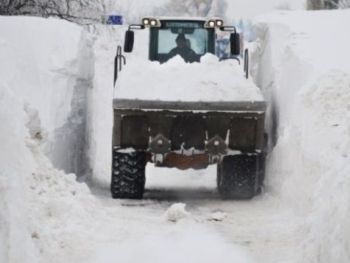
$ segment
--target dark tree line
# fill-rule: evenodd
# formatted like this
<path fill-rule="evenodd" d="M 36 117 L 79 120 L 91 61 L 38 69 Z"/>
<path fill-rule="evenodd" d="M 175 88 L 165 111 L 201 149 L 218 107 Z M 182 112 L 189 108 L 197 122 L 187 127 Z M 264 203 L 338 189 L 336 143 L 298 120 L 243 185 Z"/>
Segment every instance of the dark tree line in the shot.
<path fill-rule="evenodd" d="M 142 10 L 138 10 L 138 4 L 140 0 L 122 0 L 126 2 L 114 0 L 0 0 L 0 15 L 28 15 L 46 17 L 52 16 L 57 17 L 82 24 L 104 22 L 103 16 L 111 12 L 121 14 L 128 20 L 138 20 L 140 15 L 143 15 Z M 175 16 L 179 15 L 198 16 L 220 16 L 224 18 L 227 6 L 225 0 L 172 0 L 161 5 L 157 4 L 150 13 L 154 15 L 166 15 Z"/>
<path fill-rule="evenodd" d="M 341 9 L 350 8 L 350 0 L 308 0 L 307 3 L 307 8 L 310 10 L 331 9 Z"/>
<path fill-rule="evenodd" d="M 103 12 L 103 8 L 102 4 L 98 1 L 90 0 L 1 0 L 0 5 L 0 15 L 31 15 L 35 16 L 48 17 L 52 16 L 57 17 L 71 21 L 84 24 L 85 23 L 100 22 Z"/>

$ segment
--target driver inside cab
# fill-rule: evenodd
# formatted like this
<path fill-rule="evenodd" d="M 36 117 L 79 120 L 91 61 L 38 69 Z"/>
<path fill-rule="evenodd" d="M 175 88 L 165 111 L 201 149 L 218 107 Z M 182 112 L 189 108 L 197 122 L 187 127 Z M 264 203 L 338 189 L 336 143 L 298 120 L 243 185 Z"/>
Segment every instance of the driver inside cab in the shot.
<path fill-rule="evenodd" d="M 180 33 L 176 38 L 176 47 L 171 50 L 168 54 L 168 59 L 169 59 L 177 55 L 179 55 L 186 61 L 184 62 L 189 62 L 191 63 L 197 61 L 195 62 L 199 62 L 199 58 L 200 56 L 195 53 L 196 52 L 192 50 L 190 46 L 190 42 L 187 38 L 186 40 L 184 33 Z"/>

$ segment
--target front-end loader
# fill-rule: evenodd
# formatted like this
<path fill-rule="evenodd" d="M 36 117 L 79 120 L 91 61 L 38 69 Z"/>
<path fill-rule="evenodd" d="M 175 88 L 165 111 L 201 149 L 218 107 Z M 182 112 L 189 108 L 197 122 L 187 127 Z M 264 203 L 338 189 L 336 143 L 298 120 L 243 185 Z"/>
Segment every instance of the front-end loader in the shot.
<path fill-rule="evenodd" d="M 124 198 L 139 199 L 143 197 L 145 186 L 145 167 L 148 161 L 159 167 L 175 167 L 181 169 L 203 169 L 210 165 L 217 165 L 217 189 L 223 198 L 249 199 L 259 193 L 263 183 L 264 175 L 266 148 L 265 117 L 266 104 L 262 96 L 257 100 L 252 99 L 224 101 L 214 99 L 186 101 L 176 100 L 168 100 L 133 98 L 119 96 L 117 76 L 120 66 L 125 63 L 125 58 L 119 49 L 115 64 L 115 81 L 116 89 L 113 103 L 114 117 L 112 155 L 112 173 L 110 189 L 113 198 Z M 174 43 L 180 34 L 192 43 L 192 47 L 198 57 L 190 62 L 200 63 L 201 57 L 208 53 L 215 54 L 217 48 L 216 43 L 218 33 L 225 32 L 229 35 L 229 56 L 225 58 L 239 61 L 242 54 L 241 47 L 241 38 L 235 27 L 225 25 L 223 20 L 218 18 L 205 19 L 177 18 L 143 18 L 142 24 L 130 25 L 125 35 L 124 52 L 132 55 L 135 38 L 135 30 L 149 30 L 148 53 L 148 61 L 158 61 L 161 67 L 169 61 L 170 43 Z M 244 64 L 241 77 L 248 78 L 248 55 L 247 50 L 244 55 Z M 216 71 L 220 72 L 220 65 Z"/>

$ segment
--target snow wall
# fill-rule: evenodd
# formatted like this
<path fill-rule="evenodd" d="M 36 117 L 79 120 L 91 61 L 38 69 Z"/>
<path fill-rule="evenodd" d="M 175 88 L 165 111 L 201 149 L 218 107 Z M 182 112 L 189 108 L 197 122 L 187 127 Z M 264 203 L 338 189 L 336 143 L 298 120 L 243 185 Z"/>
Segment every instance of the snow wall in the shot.
<path fill-rule="evenodd" d="M 276 144 L 269 157 L 267 171 L 267 191 L 277 196 L 283 202 L 305 218 L 305 239 L 300 248 L 298 262 L 350 262 L 350 227 L 348 223 L 350 195 L 350 63 L 348 56 L 350 41 L 350 34 L 347 27 L 350 23 L 350 10 L 345 11 L 293 12 L 278 12 L 257 18 L 254 25 L 258 38 L 252 58 L 251 72 L 255 80 L 262 88 L 269 102 L 269 126 L 270 134 L 274 135 L 271 141 Z"/>
<path fill-rule="evenodd" d="M 40 135 L 45 142 L 45 152 L 57 168 L 63 169 L 67 172 L 81 173 L 85 164 L 84 147 L 86 140 L 85 130 L 86 104 L 87 91 L 91 88 L 93 72 L 93 56 L 91 47 L 86 34 L 82 28 L 73 24 L 61 20 L 51 19 L 46 20 L 35 18 L 1 17 L 0 29 L 1 33 L 0 42 L 1 47 L 0 52 L 1 61 L 0 68 L 1 85 L 11 90 L 15 96 L 30 108 L 37 110 L 43 130 Z"/>
<path fill-rule="evenodd" d="M 43 229 L 50 217 L 46 217 L 47 207 L 55 208 L 52 198 L 45 195 L 48 191 L 45 187 L 54 188 L 53 192 L 59 195 L 58 187 L 68 193 L 71 188 L 79 189 L 75 182 L 76 178 L 55 170 L 46 156 L 50 158 L 54 166 L 67 172 L 82 173 L 86 163 L 84 149 L 87 139 L 85 126 L 87 93 L 92 84 L 93 68 L 91 42 L 82 28 L 73 24 L 61 20 L 24 17 L 0 17 L 0 122 L 2 126 L 0 130 L 1 151 L 0 158 L 0 262 L 38 262 L 39 246 L 33 243 L 40 238 L 36 229 Z M 50 237 L 45 238 L 42 242 L 50 245 Z M 43 213 L 43 221 L 39 220 Z"/>

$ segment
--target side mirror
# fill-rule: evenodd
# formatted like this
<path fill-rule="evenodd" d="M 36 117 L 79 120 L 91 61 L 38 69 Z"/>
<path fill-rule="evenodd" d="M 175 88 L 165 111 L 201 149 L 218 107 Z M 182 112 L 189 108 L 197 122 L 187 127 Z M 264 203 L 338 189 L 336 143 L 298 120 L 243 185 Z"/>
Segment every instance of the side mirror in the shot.
<path fill-rule="evenodd" d="M 134 31 L 130 30 L 127 30 L 125 34 L 124 51 L 124 52 L 128 53 L 132 52 L 134 43 Z"/>
<path fill-rule="evenodd" d="M 240 55 L 240 34 L 236 32 L 235 32 L 230 35 L 231 54 L 234 55 Z"/>

